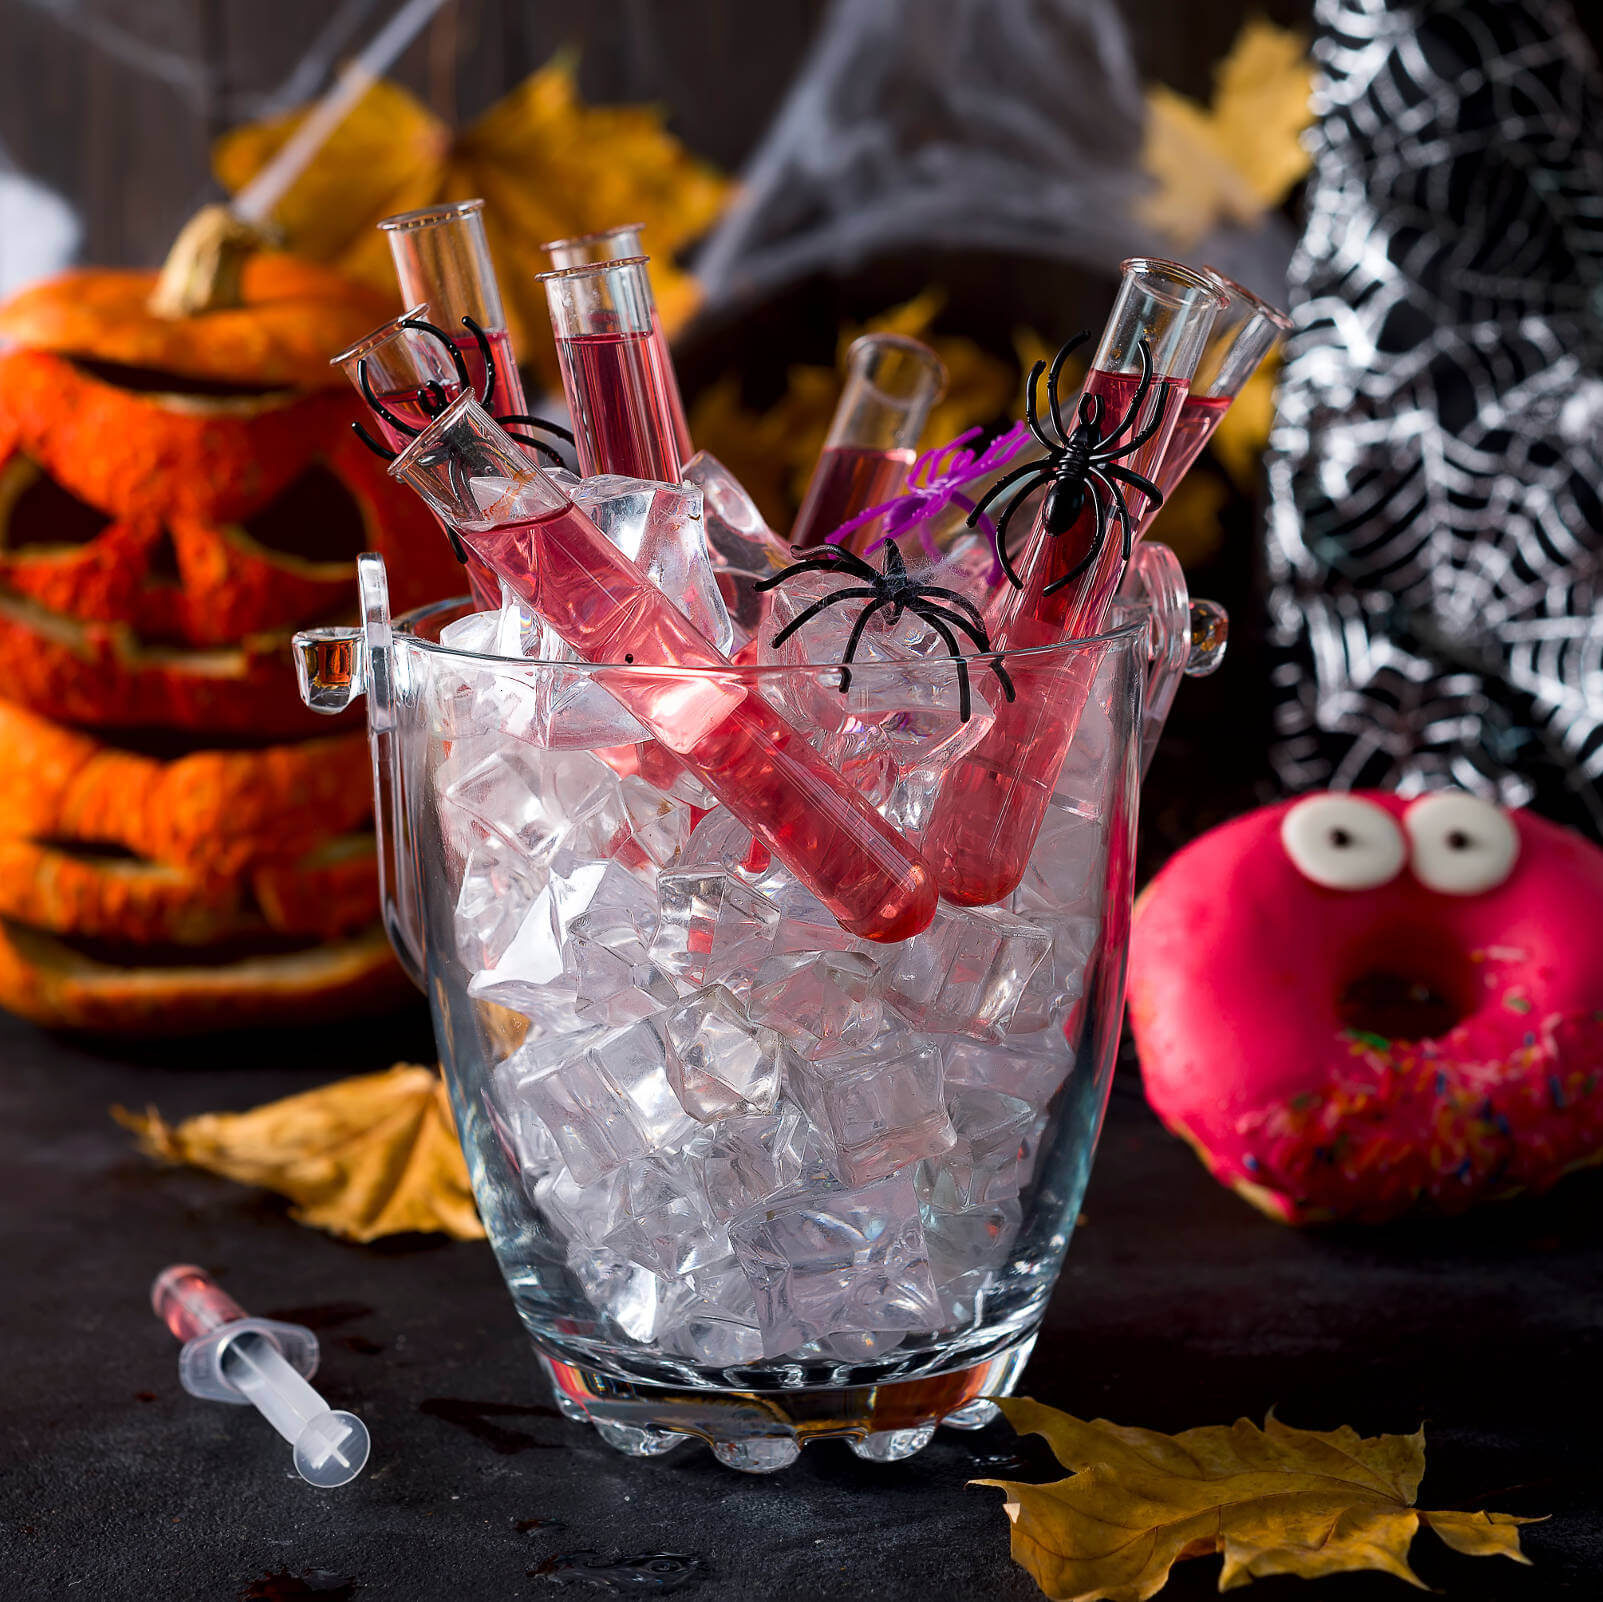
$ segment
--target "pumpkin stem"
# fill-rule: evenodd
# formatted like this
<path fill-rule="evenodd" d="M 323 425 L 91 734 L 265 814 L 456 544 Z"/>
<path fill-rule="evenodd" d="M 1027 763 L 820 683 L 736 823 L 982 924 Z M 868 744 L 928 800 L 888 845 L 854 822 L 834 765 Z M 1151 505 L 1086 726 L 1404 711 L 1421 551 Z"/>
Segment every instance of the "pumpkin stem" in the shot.
<path fill-rule="evenodd" d="M 243 305 L 242 275 L 246 259 L 266 242 L 263 232 L 239 220 L 226 204 L 205 205 L 184 227 L 175 240 L 147 304 L 154 316 L 179 318 Z"/>

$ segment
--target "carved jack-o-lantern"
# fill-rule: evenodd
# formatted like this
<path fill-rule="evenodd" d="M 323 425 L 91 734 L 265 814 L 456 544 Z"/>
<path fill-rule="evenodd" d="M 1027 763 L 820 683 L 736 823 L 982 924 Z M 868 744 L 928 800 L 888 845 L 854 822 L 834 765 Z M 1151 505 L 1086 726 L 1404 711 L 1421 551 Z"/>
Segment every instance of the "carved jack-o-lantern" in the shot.
<path fill-rule="evenodd" d="M 386 1000 L 404 986 L 379 928 L 368 756 L 361 731 L 334 735 L 300 705 L 287 640 L 297 626 L 349 616 L 355 604 L 354 557 L 367 548 L 384 552 L 402 606 L 455 592 L 461 575 L 430 516 L 354 440 L 347 425 L 360 410 L 327 360 L 394 310 L 325 268 L 261 250 L 225 214 L 211 211 L 184 230 L 162 274 L 83 270 L 31 288 L 0 308 L 0 802 L 0 1005 L 50 1025 L 161 1033 L 331 1015 Z"/>
<path fill-rule="evenodd" d="M 375 929 L 378 903 L 364 736 L 356 734 L 248 751 L 193 753 L 166 761 L 112 746 L 0 702 L 0 977 L 0 1005 L 49 1025 L 164 1031 L 268 1021 L 292 1002 L 298 1018 L 393 994 L 399 978 Z"/>
<path fill-rule="evenodd" d="M 453 591 L 461 582 L 448 548 L 417 498 L 393 483 L 348 432 L 360 408 L 326 358 L 390 314 L 390 307 L 327 269 L 275 253 L 245 254 L 211 291 L 239 298 L 174 317 L 150 309 L 156 274 L 89 270 L 71 273 L 24 292 L 0 311 L 0 395 L 0 683 L 7 695 L 65 721 L 107 728 L 160 726 L 275 736 L 319 728 L 300 705 L 284 665 L 287 632 L 352 605 L 355 555 L 366 548 L 384 552 L 403 608 Z M 196 249 L 179 240 L 167 276 Z"/>

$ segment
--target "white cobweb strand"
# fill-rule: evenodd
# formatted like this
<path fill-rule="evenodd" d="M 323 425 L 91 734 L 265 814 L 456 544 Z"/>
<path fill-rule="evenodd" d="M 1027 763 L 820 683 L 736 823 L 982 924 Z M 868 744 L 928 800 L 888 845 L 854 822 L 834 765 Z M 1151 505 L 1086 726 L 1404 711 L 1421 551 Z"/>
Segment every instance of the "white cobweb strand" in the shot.
<path fill-rule="evenodd" d="M 845 271 L 876 255 L 920 245 L 1044 256 L 1105 269 L 1154 247 L 1154 230 L 1135 219 L 1131 204 L 1148 182 L 1139 167 L 1146 113 L 1140 77 L 1115 0 L 836 0 L 774 123 L 742 175 L 739 196 L 704 245 L 694 266 L 709 303 L 756 295 L 820 270 Z M 1277 221 L 1251 234 L 1233 227 L 1203 241 L 1210 258 L 1271 291 L 1282 282 L 1292 240 Z"/>

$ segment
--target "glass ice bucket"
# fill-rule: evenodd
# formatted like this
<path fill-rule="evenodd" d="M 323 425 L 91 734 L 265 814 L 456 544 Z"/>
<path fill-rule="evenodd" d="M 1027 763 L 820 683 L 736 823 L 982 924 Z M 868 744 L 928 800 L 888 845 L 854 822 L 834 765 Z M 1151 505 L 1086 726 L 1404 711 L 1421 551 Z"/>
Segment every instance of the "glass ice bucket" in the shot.
<path fill-rule="evenodd" d="M 563 1410 L 630 1454 L 654 1455 L 699 1436 L 726 1465 L 755 1472 L 784 1467 L 810 1439 L 843 1436 L 862 1457 L 890 1461 L 920 1449 L 938 1424 L 979 1428 L 1024 1365 L 1074 1227 L 1103 1115 L 1120 1029 L 1140 775 L 1182 673 L 1211 671 L 1223 650 L 1223 613 L 1190 600 L 1171 552 L 1143 546 L 1106 635 L 1006 659 L 1019 695 L 1080 697 L 1086 705 L 1023 881 L 1001 904 L 973 909 L 942 904 L 927 931 L 896 946 L 857 939 L 608 695 L 602 677 L 654 669 L 579 665 L 475 653 L 440 641 L 468 604 L 453 602 L 390 621 L 382 560 L 360 559 L 361 628 L 312 630 L 296 639 L 303 696 L 331 713 L 364 691 L 374 760 L 386 924 L 400 959 L 426 994 L 479 1209 L 506 1281 Z M 824 728 L 830 761 L 916 842 L 943 767 L 979 738 L 998 685 L 985 660 L 970 661 L 975 713 L 966 725 L 953 712 L 954 664 L 944 659 L 855 668 L 848 697 L 833 666 L 733 668 L 712 676 Z"/>

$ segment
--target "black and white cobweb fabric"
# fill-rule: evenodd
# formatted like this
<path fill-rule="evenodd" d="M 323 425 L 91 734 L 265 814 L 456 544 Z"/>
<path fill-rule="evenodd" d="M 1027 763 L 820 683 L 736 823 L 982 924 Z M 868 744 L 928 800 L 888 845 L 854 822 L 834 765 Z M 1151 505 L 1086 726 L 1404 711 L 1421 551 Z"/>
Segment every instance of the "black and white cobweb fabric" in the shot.
<path fill-rule="evenodd" d="M 1603 827 L 1603 300 L 1603 104 L 1591 51 L 1565 7 L 1540 0 L 1316 0 L 1317 121 L 1306 230 L 1291 267 L 1294 320 L 1269 458 L 1270 639 L 1275 651 L 1275 768 L 1291 788 L 1379 785 L 1410 792 L 1452 784 Z"/>

